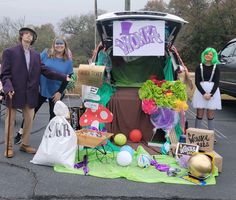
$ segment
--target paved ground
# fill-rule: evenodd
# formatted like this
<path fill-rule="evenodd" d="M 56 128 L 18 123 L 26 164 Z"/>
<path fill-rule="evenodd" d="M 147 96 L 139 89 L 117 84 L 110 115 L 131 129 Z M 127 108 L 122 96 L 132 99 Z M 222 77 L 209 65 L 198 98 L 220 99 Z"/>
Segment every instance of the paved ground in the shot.
<path fill-rule="evenodd" d="M 227 139 L 218 136 L 219 141 L 216 147 L 217 150 L 224 152 L 228 164 L 224 165 L 225 171 L 217 179 L 217 185 L 204 187 L 184 185 L 157 183 L 159 184 L 150 184 L 133 182 L 122 178 L 116 179 L 105 179 L 88 176 L 75 175 L 59 173 L 54 172 L 52 168 L 38 165 L 34 165 L 29 162 L 33 157 L 18 150 L 18 145 L 14 145 L 15 153 L 15 157 L 7 160 L 3 155 L 4 148 L 3 141 L 3 118 L 0 123 L 0 199 L 48 199 L 52 200 L 59 199 L 141 199 L 215 199 L 236 199 L 235 182 L 233 178 L 236 174 L 234 169 L 235 163 L 232 153 L 235 149 L 235 140 L 228 142 L 229 138 L 234 138 L 231 132 Z M 37 115 L 34 122 L 33 133 L 31 140 L 31 144 L 38 147 L 48 121 L 48 106 L 46 102 Z M 218 123 L 225 124 L 225 129 L 230 128 L 236 128 L 235 124 L 235 113 L 228 117 L 228 122 Z M 67 105 L 76 106 L 79 104 L 79 100 L 70 98 L 69 102 L 67 98 L 64 100 Z M 19 127 L 21 122 L 21 114 L 17 113 L 16 127 Z M 188 114 L 190 125 L 193 125 L 193 116 Z M 229 106 L 235 106 L 235 104 Z"/>

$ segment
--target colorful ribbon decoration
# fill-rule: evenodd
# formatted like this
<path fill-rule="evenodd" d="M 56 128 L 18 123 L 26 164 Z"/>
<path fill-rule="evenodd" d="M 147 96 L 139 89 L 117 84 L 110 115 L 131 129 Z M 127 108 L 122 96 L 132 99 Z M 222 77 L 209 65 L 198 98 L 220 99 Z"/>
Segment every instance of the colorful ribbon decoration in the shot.
<path fill-rule="evenodd" d="M 165 164 L 160 164 L 155 160 L 151 160 L 151 165 L 153 166 L 158 170 L 164 172 L 168 172 L 170 168 L 171 167 Z"/>
<path fill-rule="evenodd" d="M 166 172 L 168 176 L 175 176 L 181 171 L 180 169 L 171 167 L 165 164 L 158 164 L 156 160 L 151 160 L 151 165 L 153 166 L 158 170 L 162 172 Z"/>
<path fill-rule="evenodd" d="M 84 175 L 87 175 L 89 171 L 87 164 L 88 166 L 88 157 L 89 156 L 85 155 L 84 154 L 83 161 L 80 162 L 75 164 L 74 167 L 75 168 L 77 168 L 78 169 L 83 167 Z"/>

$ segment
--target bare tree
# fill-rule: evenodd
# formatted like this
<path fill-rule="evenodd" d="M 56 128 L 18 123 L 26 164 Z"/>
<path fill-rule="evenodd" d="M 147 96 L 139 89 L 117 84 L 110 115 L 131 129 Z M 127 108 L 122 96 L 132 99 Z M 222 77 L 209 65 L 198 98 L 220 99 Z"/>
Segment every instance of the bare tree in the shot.
<path fill-rule="evenodd" d="M 24 26 L 25 22 L 25 21 L 24 17 L 23 19 L 12 20 L 8 17 L 4 17 L 0 23 L 0 52 L 4 48 L 8 46 L 10 46 L 16 43 L 17 42 L 18 32 L 20 28 Z"/>

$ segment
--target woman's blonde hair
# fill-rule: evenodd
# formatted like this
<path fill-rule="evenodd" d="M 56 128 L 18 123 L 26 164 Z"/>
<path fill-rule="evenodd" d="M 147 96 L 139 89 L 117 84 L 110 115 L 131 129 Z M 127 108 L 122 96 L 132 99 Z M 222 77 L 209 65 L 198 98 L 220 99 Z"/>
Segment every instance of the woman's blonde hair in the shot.
<path fill-rule="evenodd" d="M 55 37 L 53 41 L 52 46 L 49 50 L 48 48 L 48 57 L 51 58 L 56 58 L 55 44 L 56 40 L 62 40 L 64 42 L 65 46 L 65 48 L 63 54 L 63 60 L 65 61 L 69 59 L 70 59 L 69 50 L 68 45 L 64 37 L 60 36 L 56 36 L 58 37 Z"/>

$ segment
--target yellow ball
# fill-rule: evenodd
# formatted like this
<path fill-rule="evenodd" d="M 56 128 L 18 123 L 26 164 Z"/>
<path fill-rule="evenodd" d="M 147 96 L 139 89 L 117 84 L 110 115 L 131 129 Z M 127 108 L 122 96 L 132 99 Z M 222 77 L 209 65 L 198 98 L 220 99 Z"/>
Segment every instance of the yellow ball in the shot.
<path fill-rule="evenodd" d="M 115 145 L 116 144 L 120 146 L 124 146 L 122 145 L 126 144 L 127 140 L 126 136 L 124 134 L 120 133 L 118 134 L 116 134 L 114 138 Z"/>

